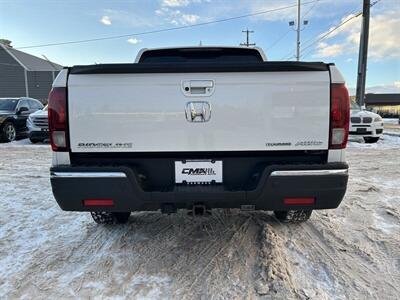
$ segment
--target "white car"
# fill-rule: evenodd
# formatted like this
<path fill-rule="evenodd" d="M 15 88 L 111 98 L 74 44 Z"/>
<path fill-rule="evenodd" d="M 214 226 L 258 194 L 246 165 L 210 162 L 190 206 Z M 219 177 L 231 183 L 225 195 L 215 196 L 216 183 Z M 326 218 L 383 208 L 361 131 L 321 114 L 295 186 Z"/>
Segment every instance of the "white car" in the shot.
<path fill-rule="evenodd" d="M 47 105 L 41 110 L 39 110 L 29 115 L 26 124 L 29 131 L 29 138 L 32 143 L 42 142 L 48 139 L 49 139 L 48 118 L 48 114 Z"/>
<path fill-rule="evenodd" d="M 365 143 L 376 143 L 382 135 L 384 126 L 382 117 L 375 113 L 369 111 L 363 110 L 356 104 L 352 104 L 351 110 L 350 123 L 349 133 L 350 135 L 363 137 Z"/>

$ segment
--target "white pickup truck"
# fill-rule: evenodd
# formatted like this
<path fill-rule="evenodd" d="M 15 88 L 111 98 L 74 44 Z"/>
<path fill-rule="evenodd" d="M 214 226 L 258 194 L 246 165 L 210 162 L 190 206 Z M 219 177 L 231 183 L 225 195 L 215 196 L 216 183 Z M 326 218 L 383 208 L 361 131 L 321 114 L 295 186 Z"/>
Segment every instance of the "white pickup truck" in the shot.
<path fill-rule="evenodd" d="M 53 156 L 51 183 L 55 198 L 62 209 L 69 211 L 89 211 L 97 223 L 127 222 L 131 211 L 160 210 L 164 213 L 172 213 L 179 209 L 189 209 L 196 215 L 213 208 L 240 208 L 246 210 L 273 210 L 278 220 L 286 222 L 301 222 L 309 218 L 313 209 L 337 208 L 346 192 L 348 173 L 344 150 L 347 142 L 349 123 L 349 98 L 343 77 L 334 65 L 316 62 L 267 61 L 261 49 L 238 47 L 184 47 L 186 48 L 142 49 L 135 63 L 76 66 L 63 69 L 56 78 L 49 96 L 49 126 Z"/>

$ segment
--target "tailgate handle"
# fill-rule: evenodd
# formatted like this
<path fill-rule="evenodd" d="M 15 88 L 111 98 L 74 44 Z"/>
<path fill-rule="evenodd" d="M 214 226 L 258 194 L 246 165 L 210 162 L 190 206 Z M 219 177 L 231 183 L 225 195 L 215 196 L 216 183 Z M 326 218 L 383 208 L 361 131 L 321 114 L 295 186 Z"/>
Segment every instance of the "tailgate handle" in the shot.
<path fill-rule="evenodd" d="M 190 83 L 190 87 L 193 88 L 212 88 L 213 86 L 213 81 L 211 80 L 191 80 Z"/>
<path fill-rule="evenodd" d="M 183 91 L 185 95 L 190 96 L 194 95 L 199 96 L 199 95 L 208 96 L 212 94 L 214 89 L 214 81 L 212 80 L 189 80 L 183 82 Z"/>

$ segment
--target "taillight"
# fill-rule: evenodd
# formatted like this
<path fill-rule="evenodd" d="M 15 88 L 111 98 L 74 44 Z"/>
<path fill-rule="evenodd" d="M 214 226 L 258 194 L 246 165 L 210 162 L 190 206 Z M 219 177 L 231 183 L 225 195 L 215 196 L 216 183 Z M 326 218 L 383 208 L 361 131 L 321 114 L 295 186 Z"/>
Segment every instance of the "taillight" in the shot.
<path fill-rule="evenodd" d="M 50 92 L 49 97 L 48 110 L 49 128 L 51 145 L 53 151 L 68 151 L 68 138 L 67 131 L 68 127 L 67 122 L 67 102 L 66 87 L 54 87 Z"/>
<path fill-rule="evenodd" d="M 330 123 L 330 130 L 329 145 L 329 149 L 345 149 L 348 139 L 349 128 L 350 108 L 350 104 L 348 90 L 344 84 L 331 84 L 331 100 Z"/>

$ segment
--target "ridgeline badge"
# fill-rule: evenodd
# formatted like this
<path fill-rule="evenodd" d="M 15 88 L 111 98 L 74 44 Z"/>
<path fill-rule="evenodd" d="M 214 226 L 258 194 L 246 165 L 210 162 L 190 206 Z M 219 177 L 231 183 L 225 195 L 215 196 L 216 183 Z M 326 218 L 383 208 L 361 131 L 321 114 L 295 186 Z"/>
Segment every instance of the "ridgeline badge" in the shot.
<path fill-rule="evenodd" d="M 123 148 L 132 148 L 134 144 L 130 143 L 78 143 L 78 148 L 95 149 L 93 148 L 97 149 L 101 148 L 104 149 Z"/>

